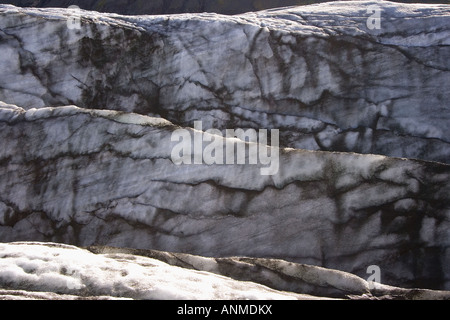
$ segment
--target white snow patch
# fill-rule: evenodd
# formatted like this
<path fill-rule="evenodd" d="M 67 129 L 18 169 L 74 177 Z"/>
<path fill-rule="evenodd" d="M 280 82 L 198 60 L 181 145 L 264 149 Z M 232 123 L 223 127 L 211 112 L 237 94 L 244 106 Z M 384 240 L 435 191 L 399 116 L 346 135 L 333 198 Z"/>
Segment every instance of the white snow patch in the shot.
<path fill-rule="evenodd" d="M 308 298 L 308 296 L 274 290 L 259 284 L 240 281 L 203 271 L 190 270 L 172 266 L 158 260 L 150 258 L 125 254 L 113 254 L 97 255 L 85 250 L 63 245 L 33 242 L 35 243 L 20 243 L 0 244 L 0 286 L 5 286 L 13 290 L 24 290 L 40 292 L 47 291 L 62 294 L 85 296 L 106 296 L 139 299 L 289 299 Z M 197 260 L 205 269 L 216 269 L 214 264 L 206 258 Z"/>

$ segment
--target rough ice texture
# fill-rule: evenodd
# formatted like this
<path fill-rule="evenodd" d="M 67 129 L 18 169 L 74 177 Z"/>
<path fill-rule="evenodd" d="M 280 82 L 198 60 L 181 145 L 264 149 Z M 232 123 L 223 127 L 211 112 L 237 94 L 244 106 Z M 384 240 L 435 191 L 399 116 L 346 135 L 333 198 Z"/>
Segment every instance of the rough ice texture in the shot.
<path fill-rule="evenodd" d="M 0 241 L 52 241 L 80 246 L 101 245 L 184 253 L 220 258 L 239 256 L 265 266 L 259 276 L 263 277 L 269 265 L 289 267 L 292 262 L 339 270 L 366 279 L 368 265 L 378 265 L 382 271 L 382 282 L 388 285 L 450 290 L 450 175 L 448 135 L 449 111 L 449 39 L 450 13 L 449 5 L 404 5 L 387 2 L 339 2 L 327 4 L 265 11 L 228 17 L 210 14 L 132 17 L 82 11 L 81 30 L 67 29 L 67 20 L 81 13 L 60 9 L 27 9 L 0 6 L 0 99 Z M 173 131 L 182 128 L 190 130 L 194 120 L 203 120 L 203 128 L 277 128 L 281 133 L 279 174 L 260 176 L 260 165 L 176 165 L 170 160 Z M 382 7 L 382 29 L 370 31 L 366 28 L 367 8 L 374 3 Z M 281 280 L 276 290 L 291 290 Z M 108 291 L 96 293 L 100 297 L 109 297 Z M 307 289 L 301 293 L 315 294 L 321 292 Z M 373 294 L 350 290 L 349 294 Z"/>
<path fill-rule="evenodd" d="M 0 3 L 9 4 L 25 7 L 57 7 L 66 8 L 71 5 L 78 5 L 83 9 L 104 12 L 111 12 L 129 15 L 156 14 L 169 14 L 193 12 L 212 12 L 224 14 L 235 14 L 272 8 L 299 5 L 305 5 L 314 3 L 327 2 L 332 0 L 232 0 L 154 0 L 150 1 L 134 0 L 121 1 L 119 0 L 0 0 Z M 448 3 L 448 0 L 421 0 L 420 3 Z M 417 0 L 398 0 L 394 2 L 406 3 L 417 2 Z"/>
<path fill-rule="evenodd" d="M 297 299 L 304 300 L 337 298 L 354 299 L 450 299 L 450 292 L 421 289 L 406 289 L 377 284 L 371 284 L 362 278 L 340 271 L 279 260 L 238 257 L 220 258 L 207 258 L 193 255 L 164 252 L 152 250 L 135 250 L 106 247 L 91 247 L 87 250 L 72 246 L 53 243 L 23 242 L 0 244 L 0 299 L 178 299 Z"/>
<path fill-rule="evenodd" d="M 125 16 L 85 11 L 77 12 L 61 9 L 22 9 L 5 5 L 0 5 L 0 48 L 3 58 L 0 62 L 0 100 L 21 106 L 26 109 L 73 104 L 84 108 L 113 109 L 161 117 L 181 126 L 192 126 L 195 119 L 203 119 L 205 130 L 212 127 L 221 129 L 243 127 L 280 129 L 282 146 L 315 150 L 348 151 L 449 162 L 450 151 L 448 134 L 450 90 L 446 90 L 450 82 L 450 9 L 448 5 L 401 4 L 388 2 L 345 1 L 298 7 L 275 9 L 233 16 L 210 14 L 187 14 L 159 16 Z M 371 4 L 381 8 L 381 29 L 370 30 L 367 26 Z M 68 17 L 81 17 L 81 30 L 67 29 Z"/>
<path fill-rule="evenodd" d="M 0 136 L 3 146 L 0 152 L 0 233 L 2 241 L 30 240 L 62 242 L 83 246 L 95 244 L 191 253 L 208 256 L 234 256 L 273 257 L 338 269 L 364 276 L 369 265 L 376 264 L 386 271 L 383 278 L 388 284 L 448 288 L 450 272 L 450 224 L 449 220 L 450 166 L 444 164 L 389 158 L 381 156 L 284 149 L 280 150 L 280 170 L 276 176 L 261 176 L 258 165 L 174 165 L 170 157 L 175 142 L 171 142 L 171 134 L 177 127 L 158 118 L 138 119 L 135 124 L 117 120 L 117 112 L 89 110 L 74 107 L 33 109 L 26 111 L 16 107 L 6 106 L 1 109 Z"/>
<path fill-rule="evenodd" d="M 275 299 L 315 298 L 304 295 L 285 292 L 279 292 L 258 284 L 251 284 L 216 275 L 217 274 L 196 271 L 169 265 L 158 260 L 140 256 L 124 254 L 95 255 L 85 250 L 70 246 L 57 244 L 21 243 L 0 244 L 0 286 L 9 289 L 4 292 L 0 291 L 0 299 L 5 294 L 14 295 L 7 292 L 13 289 L 34 292 L 51 292 L 70 296 L 111 297 L 138 299 Z"/>

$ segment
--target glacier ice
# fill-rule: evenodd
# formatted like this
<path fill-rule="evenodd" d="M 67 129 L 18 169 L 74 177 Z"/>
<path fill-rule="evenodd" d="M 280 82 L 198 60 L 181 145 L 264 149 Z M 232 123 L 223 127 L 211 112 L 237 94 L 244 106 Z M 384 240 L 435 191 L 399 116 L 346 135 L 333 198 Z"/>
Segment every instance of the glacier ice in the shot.
<path fill-rule="evenodd" d="M 329 3 L 284 8 L 227 16 L 207 13 L 132 17 L 81 10 L 81 29 L 66 28 L 74 13 L 65 9 L 37 9 L 0 5 L 0 156 L 0 297 L 95 298 L 286 298 L 399 296 L 414 298 L 445 297 L 450 287 L 450 149 L 448 141 L 450 64 L 450 7 L 446 5 L 401 4 L 385 1 L 340 1 Z M 268 164 L 245 162 L 175 165 L 171 156 L 177 142 L 171 139 L 174 131 L 201 134 L 226 144 L 267 149 L 266 144 L 227 136 L 226 131 L 237 130 L 280 130 L 278 171 L 272 175 L 260 175 Z M 147 284 L 153 291 L 140 288 L 141 277 L 119 277 L 126 268 L 141 274 L 152 273 L 159 280 Z M 373 264 L 381 268 L 383 284 L 367 290 L 367 268 Z M 381 29 L 367 28 L 368 6 L 381 7 Z M 72 263 L 77 270 L 66 269 L 72 262 L 70 252 L 92 262 L 100 280 L 90 276 L 88 265 Z M 211 281 L 224 290 L 201 290 L 195 285 Z M 96 268 L 109 263 L 117 267 L 111 275 Z M 165 273 L 181 277 L 179 284 L 159 276 Z M 138 260 L 121 262 L 128 253 Z M 194 122 L 202 121 L 202 130 L 196 130 Z M 61 256 L 45 262 L 54 252 Z M 15 255 L 9 261 L 4 252 Z M 416 286 L 423 291 L 407 291 Z"/>

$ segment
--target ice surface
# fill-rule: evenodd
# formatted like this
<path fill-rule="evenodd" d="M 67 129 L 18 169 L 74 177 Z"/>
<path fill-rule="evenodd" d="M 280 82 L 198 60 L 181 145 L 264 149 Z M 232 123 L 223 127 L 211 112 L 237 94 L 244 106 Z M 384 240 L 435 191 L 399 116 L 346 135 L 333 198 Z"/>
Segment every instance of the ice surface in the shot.
<path fill-rule="evenodd" d="M 163 118 L 177 125 L 192 127 L 193 121 L 203 119 L 206 128 L 254 128 L 281 129 L 281 146 L 316 150 L 373 153 L 443 162 L 447 164 L 450 154 L 449 142 L 445 134 L 450 117 L 448 109 L 449 93 L 441 89 L 449 83 L 449 5 L 403 4 L 384 1 L 337 1 L 307 6 L 289 7 L 231 16 L 212 14 L 185 14 L 161 16 L 122 16 L 115 14 L 57 9 L 18 8 L 6 5 L 0 6 L 0 26 L 3 31 L 1 49 L 7 59 L 0 61 L 0 100 L 28 109 L 72 105 L 88 109 L 111 109 Z M 379 8 L 382 22 L 380 29 L 369 30 L 366 23 L 372 6 Z M 67 18 L 83 17 L 80 30 L 67 29 Z"/>
<path fill-rule="evenodd" d="M 385 1 L 349 1 L 277 9 L 233 16 L 190 14 L 167 16 L 124 16 L 94 12 L 0 6 L 0 49 L 5 56 L 0 65 L 0 241 L 34 241 L 61 242 L 78 246 L 101 245 L 197 254 L 203 258 L 186 257 L 186 263 L 198 271 L 178 269 L 160 260 L 95 255 L 74 247 L 49 247 L 36 243 L 34 255 L 27 245 L 2 246 L 11 256 L 0 259 L 0 272 L 8 298 L 30 291 L 35 298 L 47 291 L 70 298 L 79 294 L 72 290 L 87 290 L 82 296 L 138 298 L 241 297 L 299 297 L 294 289 L 280 279 L 302 269 L 293 262 L 338 269 L 359 278 L 326 274 L 315 269 L 303 277 L 343 289 L 348 285 L 363 295 L 367 266 L 378 265 L 387 284 L 412 287 L 427 284 L 435 289 L 450 289 L 450 243 L 449 206 L 450 182 L 448 129 L 450 92 L 442 89 L 449 83 L 449 43 L 450 9 L 448 5 L 399 4 Z M 279 169 L 276 175 L 262 176 L 263 164 L 175 165 L 171 160 L 172 134 L 177 128 L 194 135 L 203 132 L 192 128 L 197 120 L 203 120 L 203 129 L 280 129 Z M 233 256 L 282 260 L 287 262 L 231 260 L 237 265 L 271 269 L 282 286 L 275 291 L 222 278 L 223 265 L 218 261 Z M 368 8 L 374 5 L 381 7 L 381 29 L 367 29 Z M 80 30 L 67 29 L 68 19 L 82 16 Z M 219 138 L 224 143 L 238 140 L 233 138 Z M 75 257 L 92 261 L 81 265 Z M 167 275 L 187 280 L 174 282 Z M 12 253 L 19 246 L 24 255 Z M 132 271 L 122 276 L 123 268 Z M 210 280 L 217 288 L 205 285 Z M 272 269 L 284 270 L 282 275 Z"/>
<path fill-rule="evenodd" d="M 413 290 L 388 286 L 378 283 L 369 285 L 368 281 L 354 275 L 341 271 L 273 259 L 258 259 L 242 257 L 214 258 L 150 250 L 137 250 L 106 247 L 89 247 L 88 250 L 62 244 L 31 242 L 0 243 L 0 290 L 0 299 L 159 299 L 200 299 L 204 300 L 215 299 L 287 300 L 296 299 L 304 300 L 337 298 L 380 299 L 404 298 L 411 299 L 449 299 L 450 292 L 418 289 Z"/>
<path fill-rule="evenodd" d="M 179 128 L 161 119 L 106 110 L 91 110 L 72 106 L 24 110 L 4 104 L 0 109 L 2 117 L 0 136 L 4 146 L 0 155 L 6 165 L 0 167 L 0 215 L 1 219 L 0 232 L 2 241 L 32 240 L 65 242 L 83 246 L 95 244 L 193 253 L 208 256 L 244 255 L 248 256 L 289 258 L 294 261 L 326 266 L 354 273 L 361 272 L 367 264 L 377 264 L 389 268 L 410 270 L 408 254 L 403 253 L 410 240 L 419 237 L 416 241 L 426 241 L 427 246 L 440 247 L 444 252 L 449 245 L 448 213 L 449 165 L 371 155 L 280 149 L 279 170 L 274 176 L 261 176 L 261 164 L 197 165 L 175 165 L 170 158 L 175 142 L 170 141 L 172 133 Z M 423 260 L 446 262 L 447 256 L 430 251 Z M 406 280 L 413 283 L 418 278 L 435 278 L 424 269 Z M 426 227 L 422 233 L 421 221 L 426 218 L 438 221 L 436 228 Z M 392 272 L 390 280 L 392 285 L 405 281 L 403 275 Z M 398 260 L 386 259 L 393 255 L 400 255 Z M 182 128 L 193 134 L 194 129 Z M 407 199 L 421 200 L 409 203 Z M 368 257 L 375 249 L 378 253 Z"/>
<path fill-rule="evenodd" d="M 16 290 L 39 291 L 46 299 L 45 292 L 76 296 L 91 296 L 140 299 L 262 299 L 312 299 L 315 297 L 304 295 L 277 291 L 255 283 L 240 282 L 229 278 L 201 271 L 190 270 L 169 265 L 161 261 L 145 257 L 123 254 L 95 255 L 88 251 L 66 245 L 38 243 L 14 243 L 10 244 L 0 244 L 0 286 Z"/>

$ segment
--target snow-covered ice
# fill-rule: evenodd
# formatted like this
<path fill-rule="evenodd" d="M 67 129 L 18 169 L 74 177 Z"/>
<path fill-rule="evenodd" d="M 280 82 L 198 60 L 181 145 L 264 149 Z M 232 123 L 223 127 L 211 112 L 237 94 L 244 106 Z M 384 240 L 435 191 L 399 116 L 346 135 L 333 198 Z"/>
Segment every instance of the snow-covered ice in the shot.
<path fill-rule="evenodd" d="M 378 292 L 367 291 L 367 266 L 376 265 L 383 271 L 383 284 L 410 288 L 425 284 L 438 289 L 450 289 L 450 141 L 448 135 L 450 91 L 444 90 L 450 82 L 450 5 L 401 4 L 385 1 L 341 1 L 307 6 L 289 7 L 231 16 L 211 14 L 187 14 L 159 16 L 132 16 L 61 9 L 37 9 L 0 5 L 0 51 L 7 57 L 0 64 L 0 242 L 31 241 L 0 245 L 0 296 L 125 298 L 311 298 L 303 294 L 324 296 L 398 294 L 410 297 L 444 297 L 446 292 L 406 291 L 377 287 Z M 175 144 L 170 137 L 178 128 L 190 133 L 217 132 L 239 128 L 280 130 L 279 171 L 270 177 L 261 175 L 262 164 L 175 165 L 170 156 Z M 161 250 L 160 259 L 129 252 L 94 253 L 81 247 L 103 245 L 144 250 Z M 367 28 L 368 7 L 380 6 L 381 29 Z M 80 30 L 66 27 L 69 19 L 82 16 Z M 266 282 L 237 278 L 251 270 Z M 220 142 L 246 144 L 241 140 L 224 136 Z M 193 129 L 194 121 L 203 121 L 202 131 Z"/>

